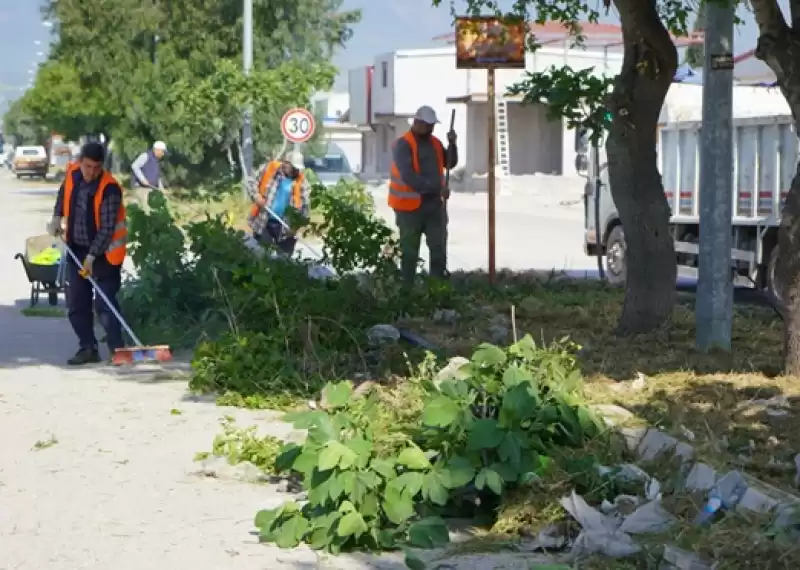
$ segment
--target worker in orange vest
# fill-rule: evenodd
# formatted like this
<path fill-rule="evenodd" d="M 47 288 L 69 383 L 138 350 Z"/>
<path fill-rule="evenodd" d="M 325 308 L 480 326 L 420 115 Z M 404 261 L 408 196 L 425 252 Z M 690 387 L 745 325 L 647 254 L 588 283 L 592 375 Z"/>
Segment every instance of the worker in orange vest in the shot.
<path fill-rule="evenodd" d="M 399 232 L 401 255 L 401 271 L 404 289 L 408 291 L 413 287 L 421 244 L 421 239 L 424 234 L 430 255 L 430 276 L 444 278 L 447 273 L 447 218 L 445 201 L 449 198 L 449 189 L 445 185 L 445 168 L 454 168 L 458 162 L 457 139 L 455 132 L 447 132 L 448 146 L 446 151 L 440 139 L 433 135 L 434 126 L 439 122 L 435 112 L 430 106 L 422 106 L 417 110 L 410 130 L 396 140 L 393 146 L 393 160 L 391 165 L 388 204 L 395 212 L 396 222 Z"/>
<path fill-rule="evenodd" d="M 69 366 L 101 362 L 94 328 L 95 311 L 105 331 L 107 344 L 111 353 L 125 345 L 120 323 L 99 295 L 95 298 L 92 284 L 84 277 L 91 276 L 119 312 L 116 298 L 121 286 L 121 273 L 127 246 L 126 213 L 121 186 L 109 172 L 103 169 L 105 150 L 102 144 L 94 142 L 83 145 L 79 161 L 70 164 L 59 190 L 52 218 L 46 227 L 52 236 L 61 236 L 83 264 L 78 265 L 68 256 L 65 260 L 66 297 L 69 321 L 79 341 L 79 350 L 68 362 Z"/>
<path fill-rule="evenodd" d="M 270 161 L 262 167 L 255 179 L 249 186 L 250 197 L 253 202 L 249 216 L 249 223 L 256 241 L 263 245 L 276 247 L 287 256 L 293 253 L 297 241 L 293 233 L 286 229 L 279 219 L 290 225 L 286 220 L 288 210 L 295 210 L 306 221 L 310 216 L 309 193 L 309 185 L 303 172 L 304 166 L 303 154 L 294 152 L 283 160 Z"/>

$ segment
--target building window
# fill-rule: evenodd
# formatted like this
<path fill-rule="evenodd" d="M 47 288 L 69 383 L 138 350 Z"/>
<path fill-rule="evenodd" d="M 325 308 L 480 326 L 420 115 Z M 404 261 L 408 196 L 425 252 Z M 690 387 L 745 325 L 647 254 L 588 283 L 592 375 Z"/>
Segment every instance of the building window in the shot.
<path fill-rule="evenodd" d="M 388 88 L 388 62 L 384 61 L 385 62 L 381 62 L 381 83 L 383 88 Z"/>

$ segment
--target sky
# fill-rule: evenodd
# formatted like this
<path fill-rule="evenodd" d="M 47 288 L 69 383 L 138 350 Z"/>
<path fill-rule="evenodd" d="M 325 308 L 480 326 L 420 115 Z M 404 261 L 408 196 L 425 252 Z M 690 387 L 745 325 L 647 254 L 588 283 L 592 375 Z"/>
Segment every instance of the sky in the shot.
<path fill-rule="evenodd" d="M 448 0 L 443 0 L 444 6 L 433 8 L 430 0 L 344 0 L 344 9 L 362 9 L 363 19 L 355 28 L 353 37 L 345 49 L 336 55 L 335 63 L 342 70 L 337 85 L 338 89 L 346 89 L 347 70 L 353 68 L 371 64 L 376 55 L 400 49 L 424 48 L 439 45 L 432 38 L 446 33 L 453 27 Z M 49 40 L 49 29 L 43 26 L 40 16 L 38 0 L 0 0 L 0 95 L 0 99 L 12 99 L 18 97 L 30 78 L 29 71 L 42 57 L 36 55 Z M 753 48 L 757 37 L 756 28 L 751 15 L 742 10 L 740 14 L 745 23 L 738 28 L 734 42 L 734 52 L 739 53 Z M 612 7 L 612 13 L 602 19 L 608 23 L 619 23 Z M 587 0 L 590 5 L 602 6 L 600 0 Z M 508 5 L 512 0 L 500 0 L 500 5 Z M 34 45 L 37 40 L 43 45 Z M 781 0 L 782 5 L 788 0 Z"/>

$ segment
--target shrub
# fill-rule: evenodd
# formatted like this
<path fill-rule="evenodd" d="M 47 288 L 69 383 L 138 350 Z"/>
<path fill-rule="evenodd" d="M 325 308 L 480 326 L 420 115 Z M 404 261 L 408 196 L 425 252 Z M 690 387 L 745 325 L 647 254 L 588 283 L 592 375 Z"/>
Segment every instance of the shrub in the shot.
<path fill-rule="evenodd" d="M 550 468 L 550 452 L 560 446 L 578 446 L 601 433 L 601 425 L 578 401 L 581 379 L 573 355 L 573 347 L 566 340 L 547 349 L 537 347 L 529 335 L 505 350 L 489 344 L 479 346 L 468 363 L 451 378 L 423 381 L 423 406 L 417 422 L 393 422 L 389 413 L 389 430 L 378 425 L 388 419 L 376 394 L 356 400 L 350 382 L 328 384 L 322 393 L 328 409 L 289 414 L 286 419 L 300 429 L 309 429 L 303 445 L 287 444 L 276 460 L 277 471 L 298 473 L 308 493 L 308 502 L 301 506 L 291 502 L 278 509 L 260 511 L 255 520 L 262 539 L 289 548 L 305 542 L 311 547 L 336 553 L 350 548 L 385 549 L 407 544 L 428 548 L 447 541 L 447 532 L 442 517 L 472 514 L 475 509 L 492 512 L 504 490 L 530 485 Z"/>

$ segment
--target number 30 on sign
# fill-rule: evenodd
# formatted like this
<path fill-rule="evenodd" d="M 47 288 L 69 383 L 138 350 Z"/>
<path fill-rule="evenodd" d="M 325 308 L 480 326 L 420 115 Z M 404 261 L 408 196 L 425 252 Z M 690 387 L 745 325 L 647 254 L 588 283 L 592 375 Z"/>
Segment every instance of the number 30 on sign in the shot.
<path fill-rule="evenodd" d="M 315 120 L 311 112 L 302 108 L 293 108 L 286 112 L 283 117 L 281 123 L 281 128 L 283 135 L 289 142 L 296 143 L 301 143 L 305 142 L 311 138 L 315 130 Z"/>

